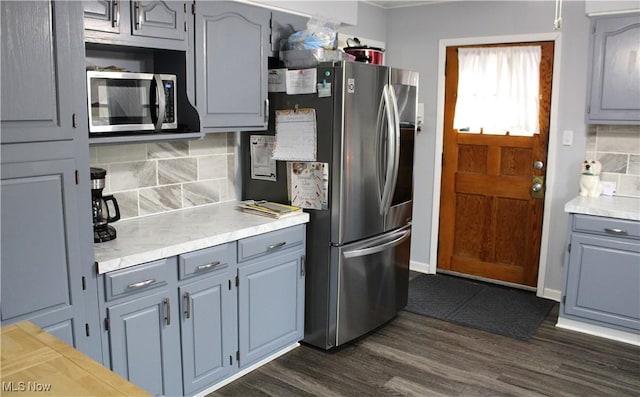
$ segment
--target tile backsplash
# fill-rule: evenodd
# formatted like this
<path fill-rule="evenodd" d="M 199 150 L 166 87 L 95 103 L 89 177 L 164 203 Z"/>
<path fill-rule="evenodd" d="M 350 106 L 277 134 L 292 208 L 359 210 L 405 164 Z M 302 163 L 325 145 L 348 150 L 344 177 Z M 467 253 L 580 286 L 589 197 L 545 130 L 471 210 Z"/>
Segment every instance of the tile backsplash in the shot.
<path fill-rule="evenodd" d="M 206 134 L 203 139 L 194 141 L 173 141 L 135 144 L 101 145 L 90 146 L 90 163 L 92 167 L 99 167 L 107 170 L 105 194 L 113 194 L 118 202 L 122 219 L 148 215 L 180 209 L 221 202 L 237 200 L 239 184 L 236 183 L 238 144 L 235 133 Z"/>
<path fill-rule="evenodd" d="M 616 195 L 621 196 L 640 197 L 640 126 L 602 125 L 589 125 L 586 153 L 587 158 L 594 158 L 602 163 L 602 169 L 601 180 L 616 182 Z"/>

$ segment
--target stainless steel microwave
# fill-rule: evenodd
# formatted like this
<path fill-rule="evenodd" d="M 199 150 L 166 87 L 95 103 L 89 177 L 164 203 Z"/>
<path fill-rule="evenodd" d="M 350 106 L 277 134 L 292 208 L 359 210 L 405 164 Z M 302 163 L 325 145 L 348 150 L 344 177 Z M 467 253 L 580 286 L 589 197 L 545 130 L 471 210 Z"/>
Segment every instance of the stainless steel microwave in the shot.
<path fill-rule="evenodd" d="M 87 71 L 89 130 L 90 134 L 118 132 L 156 131 L 177 129 L 176 80 L 176 75 L 143 73 L 100 71 Z"/>

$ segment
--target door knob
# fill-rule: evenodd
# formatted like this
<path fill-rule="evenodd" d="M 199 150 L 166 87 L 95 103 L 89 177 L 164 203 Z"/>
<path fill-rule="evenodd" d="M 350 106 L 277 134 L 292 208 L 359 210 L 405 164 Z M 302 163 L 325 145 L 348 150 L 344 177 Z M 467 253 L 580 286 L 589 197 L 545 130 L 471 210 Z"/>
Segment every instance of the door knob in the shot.
<path fill-rule="evenodd" d="M 544 163 L 541 161 L 539 160 L 534 162 L 534 168 L 538 170 L 540 170 L 544 167 Z"/>
<path fill-rule="evenodd" d="M 532 178 L 531 191 L 531 197 L 536 198 L 540 199 L 544 197 L 544 177 L 542 176 L 533 176 Z"/>

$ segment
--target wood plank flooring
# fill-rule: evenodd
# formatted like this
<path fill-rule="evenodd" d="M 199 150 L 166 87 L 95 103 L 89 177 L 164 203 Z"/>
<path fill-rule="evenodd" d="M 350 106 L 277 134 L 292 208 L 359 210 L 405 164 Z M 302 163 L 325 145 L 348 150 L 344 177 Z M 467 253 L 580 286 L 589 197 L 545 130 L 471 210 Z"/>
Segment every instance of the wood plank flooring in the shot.
<path fill-rule="evenodd" d="M 525 342 L 403 311 L 387 325 L 361 339 L 332 352 L 327 352 L 303 345 L 211 394 L 213 396 L 461 396 L 640 396 L 640 348 L 555 327 L 558 310 L 557 304 L 531 340 Z"/>

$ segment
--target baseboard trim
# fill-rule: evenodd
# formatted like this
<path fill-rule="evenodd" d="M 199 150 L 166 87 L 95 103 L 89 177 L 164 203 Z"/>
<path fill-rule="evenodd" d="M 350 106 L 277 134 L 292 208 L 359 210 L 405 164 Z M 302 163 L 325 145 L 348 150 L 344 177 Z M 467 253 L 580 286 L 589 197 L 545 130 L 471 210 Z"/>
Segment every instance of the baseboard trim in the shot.
<path fill-rule="evenodd" d="M 422 273 L 431 274 L 435 274 L 435 269 L 431 271 L 431 268 L 429 264 L 415 261 L 410 261 L 410 262 L 409 266 L 410 270 Z"/>
<path fill-rule="evenodd" d="M 546 288 L 542 291 L 542 295 L 537 296 L 541 297 L 559 302 L 561 301 L 561 296 L 562 294 L 560 290 L 557 290 Z"/>
<path fill-rule="evenodd" d="M 289 346 L 246 368 L 238 372 L 226 379 L 194 395 L 193 397 L 203 397 L 220 388 L 236 380 L 260 367 L 277 358 L 300 346 L 299 342 Z"/>
<path fill-rule="evenodd" d="M 640 335 L 615 329 L 608 328 L 596 325 L 559 317 L 557 322 L 556 327 L 605 338 L 637 346 L 640 346 Z"/>

